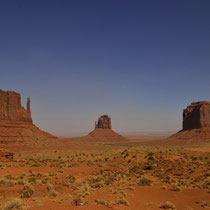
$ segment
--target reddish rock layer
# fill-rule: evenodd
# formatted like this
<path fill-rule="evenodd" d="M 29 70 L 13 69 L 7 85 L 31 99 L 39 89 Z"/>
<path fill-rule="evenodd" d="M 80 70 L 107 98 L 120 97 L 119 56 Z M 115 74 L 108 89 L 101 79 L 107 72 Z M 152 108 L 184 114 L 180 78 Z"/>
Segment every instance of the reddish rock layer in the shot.
<path fill-rule="evenodd" d="M 41 130 L 33 124 L 31 115 L 30 104 L 30 98 L 27 99 L 27 109 L 21 106 L 21 98 L 20 94 L 12 91 L 4 91 L 0 90 L 0 146 L 5 148 L 5 145 L 10 146 L 38 146 L 36 147 L 43 146 L 52 146 L 53 144 L 57 145 L 58 143 L 56 137 L 48 133 Z"/>
<path fill-rule="evenodd" d="M 112 129 L 111 124 L 111 119 L 108 115 L 104 115 L 100 117 L 96 123 L 95 121 L 95 128 L 111 129 Z"/>
<path fill-rule="evenodd" d="M 210 102 L 204 101 L 200 101 L 202 102 L 195 102 L 190 104 L 187 108 L 183 110 L 183 130 L 187 130 L 203 128 L 210 127 Z"/>
<path fill-rule="evenodd" d="M 32 123 L 32 121 L 30 107 L 30 100 L 28 97 L 27 106 L 27 110 L 25 110 L 25 108 L 21 106 L 21 98 L 20 94 L 12 91 L 4 91 L 0 90 L 0 121 L 20 122 L 22 122 Z"/>
<path fill-rule="evenodd" d="M 200 101 L 202 102 L 195 102 L 190 104 L 187 108 L 183 110 L 183 129 L 177 133 L 171 136 L 169 139 L 175 139 L 177 143 L 179 144 L 182 143 L 186 143 L 185 139 L 188 142 L 195 143 L 199 141 L 210 141 L 210 102 L 204 101 Z M 179 141 L 176 140 L 181 140 Z"/>

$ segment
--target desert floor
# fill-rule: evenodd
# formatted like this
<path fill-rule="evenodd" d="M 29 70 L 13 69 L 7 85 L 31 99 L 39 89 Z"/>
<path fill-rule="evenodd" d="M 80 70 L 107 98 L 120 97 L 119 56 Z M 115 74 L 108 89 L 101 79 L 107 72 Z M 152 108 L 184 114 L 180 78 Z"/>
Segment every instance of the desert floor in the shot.
<path fill-rule="evenodd" d="M 55 210 L 60 209 L 85 209 L 89 210 L 122 209 L 141 210 L 154 209 L 162 209 L 197 210 L 205 208 L 210 208 L 210 143 L 191 145 L 178 146 L 174 145 L 169 146 L 156 144 L 155 141 L 151 144 L 147 144 L 148 141 L 160 139 L 157 137 L 132 137 L 131 142 L 115 143 L 77 142 L 69 140 L 61 140 L 65 145 L 58 148 L 32 148 L 10 147 L 9 149 L 15 152 L 15 156 L 13 161 L 4 160 L 0 162 L 0 209 L 28 209 L 32 210 L 39 209 L 46 210 L 51 209 Z"/>

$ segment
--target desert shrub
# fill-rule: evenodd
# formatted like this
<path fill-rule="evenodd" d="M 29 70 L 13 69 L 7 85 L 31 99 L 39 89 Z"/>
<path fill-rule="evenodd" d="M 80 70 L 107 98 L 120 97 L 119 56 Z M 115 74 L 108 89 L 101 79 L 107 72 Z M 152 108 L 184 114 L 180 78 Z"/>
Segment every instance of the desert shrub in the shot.
<path fill-rule="evenodd" d="M 50 196 L 56 197 L 58 193 L 56 192 L 51 184 L 47 183 L 47 189 L 49 192 Z"/>
<path fill-rule="evenodd" d="M 104 205 L 105 206 L 109 206 L 109 201 L 104 201 L 95 199 L 94 201 L 98 204 Z"/>
<path fill-rule="evenodd" d="M 172 191 L 178 191 L 176 192 L 181 191 L 182 191 L 182 188 L 176 185 L 173 185 L 172 187 Z"/>
<path fill-rule="evenodd" d="M 132 186 L 128 186 L 127 189 L 131 190 L 135 190 L 136 189 Z"/>
<path fill-rule="evenodd" d="M 140 182 L 139 180 L 138 185 L 143 186 L 151 186 L 152 184 L 152 180 L 150 180 L 146 178 L 142 178 L 141 180 L 140 178 Z"/>
<path fill-rule="evenodd" d="M 78 197 L 78 198 L 73 199 L 71 203 L 71 205 L 76 206 L 80 206 L 84 205 L 84 203 L 81 199 L 81 198 Z"/>
<path fill-rule="evenodd" d="M 201 207 L 205 208 L 208 207 L 206 208 L 210 207 L 210 201 L 206 202 L 202 200 L 199 200 L 195 202 L 195 203 L 200 205 Z"/>
<path fill-rule="evenodd" d="M 27 175 L 23 173 L 23 174 L 20 175 L 19 178 L 22 179 Z"/>
<path fill-rule="evenodd" d="M 31 167 L 40 167 L 42 165 L 38 163 L 35 163 L 30 166 Z"/>
<path fill-rule="evenodd" d="M 14 180 L 12 180 L 4 178 L 0 178 L 0 186 L 12 186 L 16 184 L 17 182 Z"/>
<path fill-rule="evenodd" d="M 21 195 L 21 198 L 28 198 L 32 196 L 34 192 L 34 189 L 28 184 L 24 186 L 23 191 Z"/>
<path fill-rule="evenodd" d="M 139 165 L 135 165 L 129 169 L 129 173 L 132 173 L 143 174 L 143 173 L 140 169 Z"/>
<path fill-rule="evenodd" d="M 12 180 L 16 180 L 16 178 L 11 176 L 12 175 L 5 175 L 5 177 L 4 175 L 5 179 Z"/>
<path fill-rule="evenodd" d="M 88 160 L 87 165 L 89 166 L 93 166 L 95 164 L 90 160 Z"/>
<path fill-rule="evenodd" d="M 123 197 L 121 195 L 117 203 L 118 205 L 122 204 L 121 205 L 129 206 L 129 202 Z"/>
<path fill-rule="evenodd" d="M 104 184 L 105 182 L 105 185 L 110 185 L 115 181 L 115 177 L 114 176 L 110 176 L 105 180 Z"/>
<path fill-rule="evenodd" d="M 155 154 L 153 152 L 149 152 L 147 155 L 147 157 L 151 157 Z"/>
<path fill-rule="evenodd" d="M 66 187 L 69 187 L 69 184 L 63 180 L 59 183 L 59 184 Z"/>
<path fill-rule="evenodd" d="M 70 175 L 69 174 L 68 178 L 70 182 L 70 183 L 74 183 L 76 179 L 74 176 Z"/>
<path fill-rule="evenodd" d="M 145 165 L 143 169 L 146 170 L 153 170 L 155 167 L 155 165 Z"/>
<path fill-rule="evenodd" d="M 104 182 L 103 181 L 99 181 L 99 182 L 94 183 L 90 186 L 93 188 L 100 188 L 104 187 Z"/>
<path fill-rule="evenodd" d="M 165 209 L 169 209 L 176 210 L 176 206 L 172 203 L 168 201 L 166 201 L 165 204 L 164 204 L 159 208 Z"/>
<path fill-rule="evenodd" d="M 153 161 L 155 160 L 153 156 L 149 156 L 148 159 L 148 160 Z"/>
<path fill-rule="evenodd" d="M 22 209 L 23 204 L 21 199 L 17 198 L 14 198 L 14 199 L 10 201 L 4 206 L 4 210 L 17 209 Z"/>
<path fill-rule="evenodd" d="M 78 167 L 80 165 L 76 164 L 72 164 L 68 165 L 68 167 Z"/>
<path fill-rule="evenodd" d="M 31 183 L 36 183 L 38 178 L 35 176 L 31 176 L 30 178 L 29 176 L 28 182 Z"/>

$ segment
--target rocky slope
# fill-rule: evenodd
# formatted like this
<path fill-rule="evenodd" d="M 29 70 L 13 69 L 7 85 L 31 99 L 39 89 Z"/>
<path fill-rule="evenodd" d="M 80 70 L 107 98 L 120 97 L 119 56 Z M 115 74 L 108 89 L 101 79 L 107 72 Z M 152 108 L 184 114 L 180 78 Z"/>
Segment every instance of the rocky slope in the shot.
<path fill-rule="evenodd" d="M 4 91 L 0 90 L 0 146 L 2 147 L 11 145 L 14 146 L 44 146 L 56 144 L 57 145 L 58 143 L 55 136 L 41 130 L 36 126 L 33 123 L 31 115 L 30 102 L 29 97 L 27 100 L 27 109 L 21 106 L 21 98 L 20 94 L 13 91 Z"/>

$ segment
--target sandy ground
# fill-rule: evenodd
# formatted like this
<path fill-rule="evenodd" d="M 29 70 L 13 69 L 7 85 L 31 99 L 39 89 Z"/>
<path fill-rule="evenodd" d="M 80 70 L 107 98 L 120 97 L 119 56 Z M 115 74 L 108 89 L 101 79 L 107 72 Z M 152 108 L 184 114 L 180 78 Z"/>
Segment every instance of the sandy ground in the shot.
<path fill-rule="evenodd" d="M 149 145 L 141 143 L 153 140 L 155 142 L 161 137 L 133 137 L 130 142 L 77 142 L 65 139 L 60 140 L 64 145 L 60 147 L 37 148 L 27 147 L 9 147 L 15 154 L 13 161 L 5 160 L 1 161 L 0 180 L 0 208 L 4 209 L 13 202 L 14 198 L 20 199 L 19 208 L 32 210 L 39 209 L 45 210 L 52 209 L 72 209 L 97 210 L 102 209 L 155 210 L 162 209 L 161 206 L 167 201 L 171 202 L 177 209 L 184 210 L 197 210 L 210 207 L 209 165 L 210 156 L 209 149 L 209 145 L 177 146 L 170 146 L 157 144 Z M 33 193 L 29 190 L 26 186 L 32 189 Z"/>

